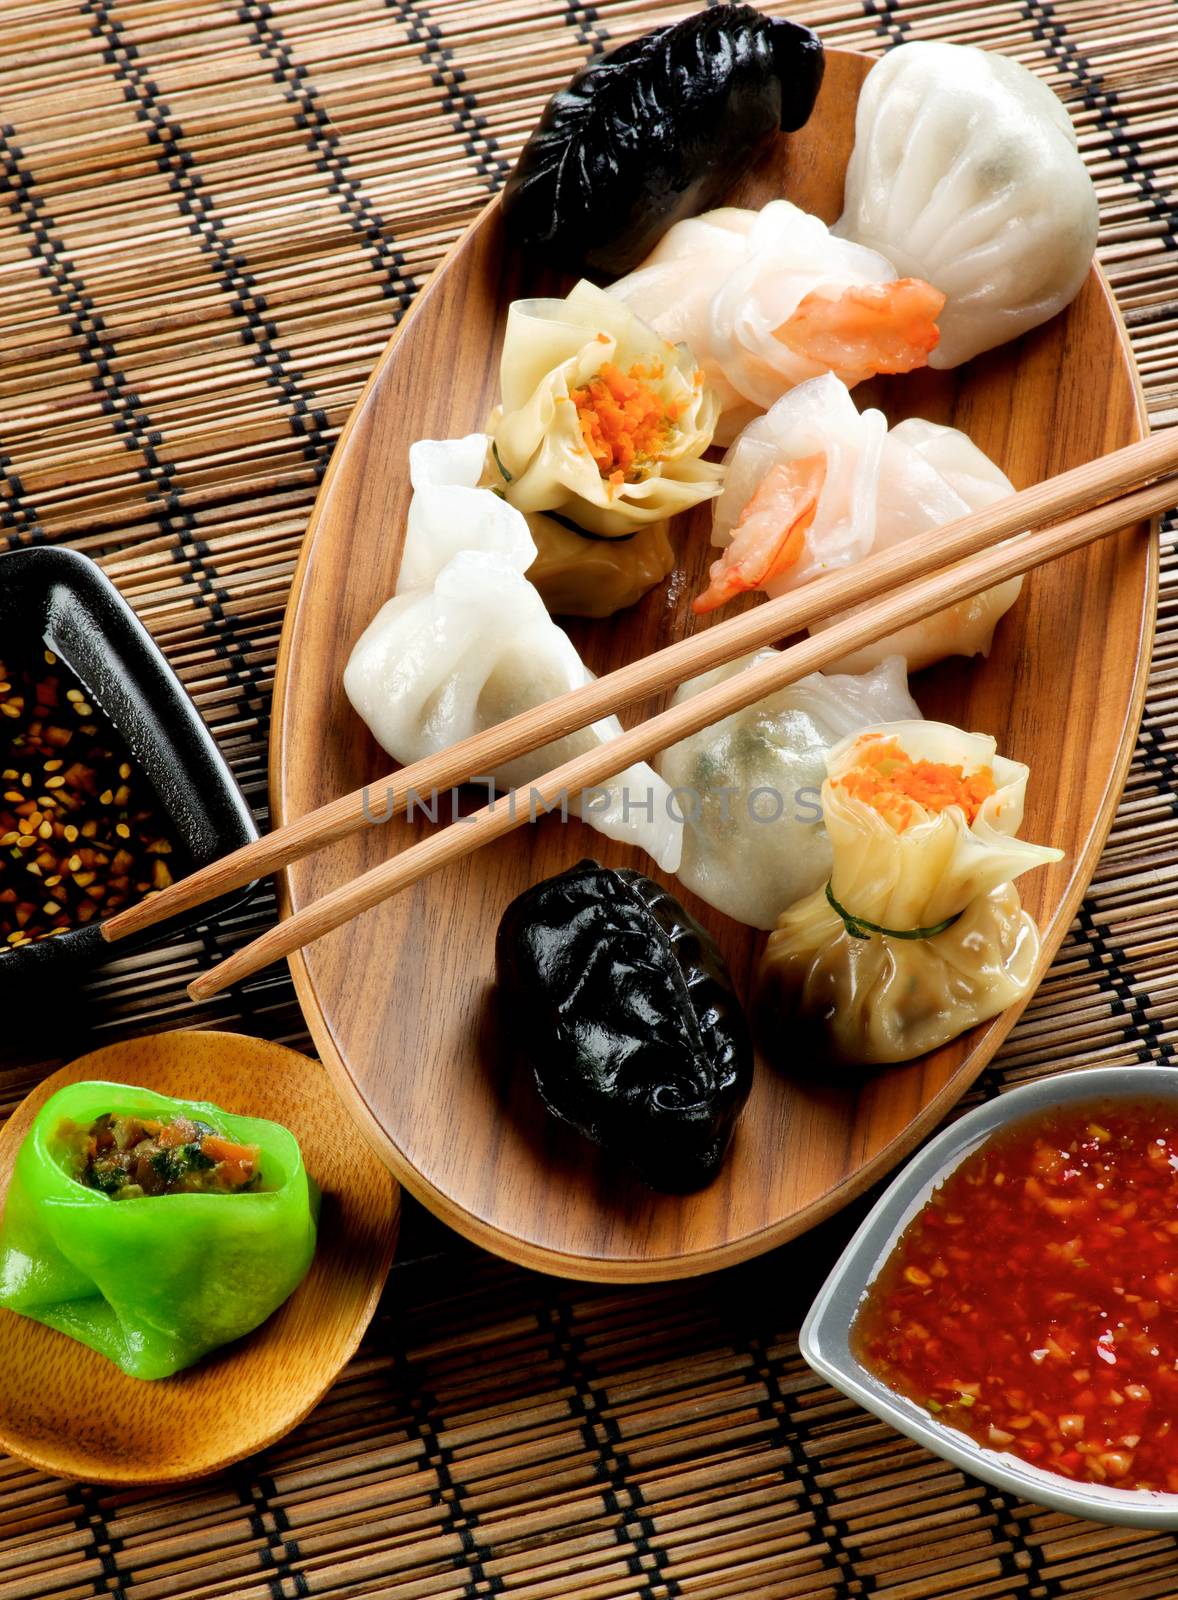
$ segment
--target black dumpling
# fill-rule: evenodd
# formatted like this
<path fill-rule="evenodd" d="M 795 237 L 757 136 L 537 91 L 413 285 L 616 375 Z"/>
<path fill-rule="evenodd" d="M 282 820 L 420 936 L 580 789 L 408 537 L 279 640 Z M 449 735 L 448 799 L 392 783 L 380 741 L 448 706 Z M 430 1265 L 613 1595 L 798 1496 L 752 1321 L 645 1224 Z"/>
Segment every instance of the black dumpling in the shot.
<path fill-rule="evenodd" d="M 585 862 L 529 889 L 509 906 L 500 924 L 495 953 L 505 1027 L 519 1056 L 532 1068 L 541 1098 L 551 1112 L 630 1164 L 654 1187 L 677 1192 L 697 1188 L 717 1175 L 751 1082 L 753 1049 L 746 1020 L 715 942 L 670 894 L 642 875 Z"/>
<path fill-rule="evenodd" d="M 715 206 L 777 130 L 795 131 L 809 118 L 822 80 L 824 60 L 821 42 L 810 29 L 742 5 L 720 5 L 623 45 L 586 65 L 547 105 L 503 190 L 503 212 L 509 232 L 522 245 L 544 250 L 556 265 L 612 277 L 626 273 L 642 260 L 675 221 Z"/>

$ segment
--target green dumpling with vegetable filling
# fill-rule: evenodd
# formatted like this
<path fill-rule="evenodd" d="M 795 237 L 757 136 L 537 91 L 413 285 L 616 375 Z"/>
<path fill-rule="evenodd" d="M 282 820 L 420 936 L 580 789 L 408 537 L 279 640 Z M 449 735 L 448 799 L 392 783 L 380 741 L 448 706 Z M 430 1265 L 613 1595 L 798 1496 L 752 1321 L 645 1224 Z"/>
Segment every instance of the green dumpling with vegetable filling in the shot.
<path fill-rule="evenodd" d="M 313 1258 L 319 1197 L 292 1133 L 274 1122 L 228 1114 L 213 1105 L 177 1100 L 137 1086 L 85 1081 L 59 1090 L 40 1110 L 18 1154 L 0 1227 L 0 1306 L 38 1320 L 105 1354 L 130 1376 L 151 1379 L 169 1376 L 259 1325 L 299 1286 Z"/>

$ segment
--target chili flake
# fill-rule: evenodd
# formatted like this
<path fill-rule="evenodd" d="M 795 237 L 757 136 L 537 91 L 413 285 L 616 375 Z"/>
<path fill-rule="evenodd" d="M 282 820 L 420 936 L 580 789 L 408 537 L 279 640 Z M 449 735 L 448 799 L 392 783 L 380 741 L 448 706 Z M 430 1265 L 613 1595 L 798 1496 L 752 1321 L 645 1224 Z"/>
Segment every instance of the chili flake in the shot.
<path fill-rule="evenodd" d="M 1017 1123 L 996 1135 L 954 1170 L 909 1225 L 869 1291 L 851 1332 L 855 1354 L 879 1378 L 973 1439 L 1074 1480 L 1178 1493 L 1178 1110 L 1159 1102 L 1107 1102 L 1063 1109 Z"/>
<path fill-rule="evenodd" d="M 39 661 L 11 669 L 0 661 L 0 960 L 7 951 L 107 916 L 173 882 L 174 844 L 145 775 L 135 764 L 123 741 L 52 652 L 38 644 Z"/>

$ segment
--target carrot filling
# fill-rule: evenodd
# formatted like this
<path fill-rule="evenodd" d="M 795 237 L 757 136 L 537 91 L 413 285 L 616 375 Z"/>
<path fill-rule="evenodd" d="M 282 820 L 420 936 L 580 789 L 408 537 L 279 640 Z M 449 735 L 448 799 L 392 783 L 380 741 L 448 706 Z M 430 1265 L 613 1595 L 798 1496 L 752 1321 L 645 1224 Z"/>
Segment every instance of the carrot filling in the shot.
<path fill-rule="evenodd" d="M 945 295 L 923 280 L 908 277 L 888 283 L 853 286 L 833 300 L 816 291 L 806 296 L 789 319 L 775 331 L 775 337 L 797 354 L 831 370 L 852 372 L 856 381 L 877 373 L 904 373 L 927 364 L 928 357 L 941 338 L 935 321 L 945 304 Z"/>
<path fill-rule="evenodd" d="M 938 813 L 952 806 L 960 807 L 971 826 L 985 801 L 997 792 L 991 767 L 982 767 L 967 775 L 961 766 L 910 758 L 894 739 L 880 738 L 864 742 L 857 765 L 833 780 L 833 784 L 877 811 L 900 833 L 928 812 Z"/>
<path fill-rule="evenodd" d="M 663 367 L 635 364 L 625 373 L 614 363 L 606 362 L 585 386 L 569 391 L 577 410 L 581 436 L 600 473 L 614 487 L 641 479 L 665 454 L 670 435 L 686 402 L 664 400 L 651 385 L 664 377 Z"/>
<path fill-rule="evenodd" d="M 1178 1119 L 1172 1105 L 1144 1100 L 1064 1105 L 1006 1128 L 973 1152 L 942 1182 L 906 1229 L 871 1286 L 853 1324 L 851 1342 L 857 1358 L 882 1381 L 978 1442 L 1077 1481 L 1178 1492 Z"/>
<path fill-rule="evenodd" d="M 731 542 L 710 569 L 708 587 L 693 600 L 693 611 L 700 615 L 719 607 L 740 594 L 763 586 L 788 572 L 800 559 L 806 547 L 806 534 L 815 517 L 826 474 L 826 455 L 818 454 L 773 465 L 737 520 Z"/>
<path fill-rule="evenodd" d="M 57 1129 L 66 1151 L 72 1175 L 76 1181 L 119 1200 L 179 1193 L 231 1193 L 260 1188 L 259 1147 L 243 1145 L 217 1134 L 209 1124 L 179 1115 L 167 1121 L 105 1113 L 86 1128 L 67 1119 Z"/>

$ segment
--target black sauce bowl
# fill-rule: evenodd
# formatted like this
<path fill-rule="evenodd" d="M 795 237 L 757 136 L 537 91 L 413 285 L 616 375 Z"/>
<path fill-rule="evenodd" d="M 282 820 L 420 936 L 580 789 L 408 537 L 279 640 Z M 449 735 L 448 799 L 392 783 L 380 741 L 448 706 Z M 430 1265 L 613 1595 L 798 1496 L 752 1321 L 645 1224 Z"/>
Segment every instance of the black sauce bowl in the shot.
<path fill-rule="evenodd" d="M 0 554 L 0 654 L 17 638 L 22 651 L 44 642 L 73 674 L 118 733 L 150 783 L 182 855 L 178 864 L 189 872 L 257 838 L 253 817 L 226 763 L 189 696 L 144 627 L 101 569 L 90 558 L 65 547 L 37 546 Z M 92 923 L 0 952 L 0 999 L 15 999 L 75 984 L 89 967 L 229 910 L 252 892 L 249 886 L 229 892 L 195 912 L 169 920 L 141 937 L 110 946 L 102 938 L 100 923 Z"/>

